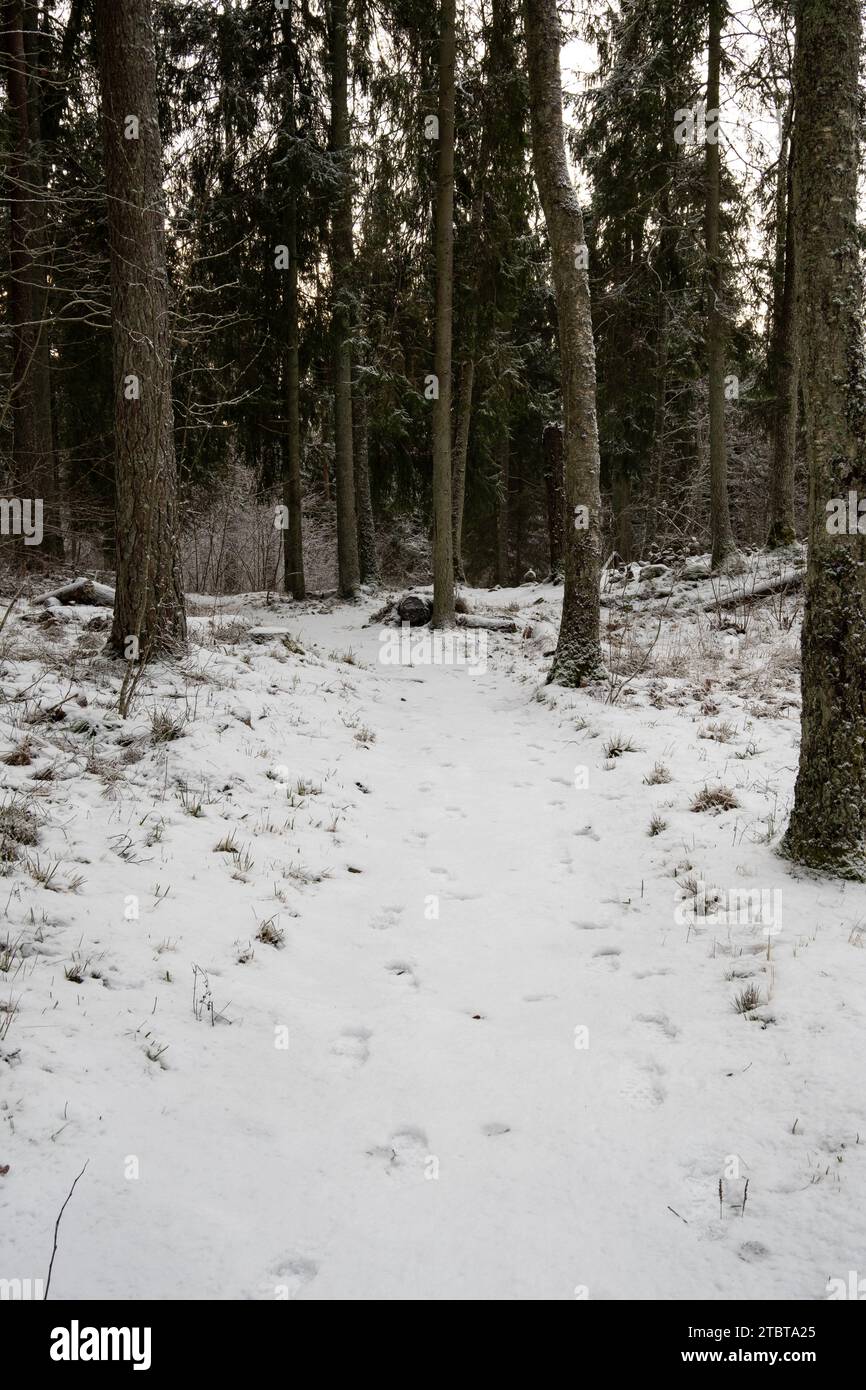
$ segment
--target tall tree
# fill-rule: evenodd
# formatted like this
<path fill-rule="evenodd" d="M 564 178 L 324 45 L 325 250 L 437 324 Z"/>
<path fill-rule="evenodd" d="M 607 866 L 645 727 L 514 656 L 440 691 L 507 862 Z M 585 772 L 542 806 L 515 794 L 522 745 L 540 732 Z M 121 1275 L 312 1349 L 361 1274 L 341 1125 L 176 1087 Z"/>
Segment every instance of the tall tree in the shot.
<path fill-rule="evenodd" d="M 780 149 L 776 175 L 776 222 L 773 288 L 773 314 L 770 349 L 770 374 L 774 392 L 773 421 L 773 455 L 770 474 L 768 540 L 769 547 L 787 546 L 795 540 L 794 503 L 795 452 L 798 402 L 798 350 L 796 324 L 795 257 L 791 187 L 791 127 L 793 111 L 790 99 L 782 117 Z"/>
<path fill-rule="evenodd" d="M 109 648 L 117 654 L 144 658 L 174 653 L 186 643 L 186 622 L 179 561 L 177 492 L 173 418 L 169 306 L 165 247 L 162 148 L 157 109 L 156 71 L 151 0 L 96 0 L 95 15 L 103 122 L 110 245 L 112 334 L 114 359 L 117 574 L 115 606 Z"/>
<path fill-rule="evenodd" d="M 596 403 L 595 358 L 583 219 L 580 204 L 569 174 L 564 137 L 560 62 L 561 34 L 556 0 L 524 0 L 524 29 L 527 48 L 534 171 L 548 232 L 557 311 L 564 435 L 565 567 L 562 622 L 549 679 L 573 687 L 596 677 L 601 671 L 600 630 L 600 466 Z"/>
<path fill-rule="evenodd" d="M 809 479 L 809 543 L 802 645 L 802 733 L 794 805 L 782 851 L 801 864 L 861 880 L 866 878 L 866 539 L 855 524 L 836 528 L 830 518 L 849 506 L 850 494 L 866 497 L 866 358 L 863 335 L 863 297 L 857 221 L 859 106 L 858 77 L 862 35 L 860 0 L 799 0 L 794 83 L 795 114 L 793 194 L 805 431 Z"/>
<path fill-rule="evenodd" d="M 300 184 L 296 144 L 297 128 L 295 105 L 295 67 L 297 59 L 294 41 L 292 4 L 281 13 L 280 65 L 279 74 L 282 99 L 281 157 L 288 161 L 289 187 L 286 208 L 286 240 L 288 263 L 284 294 L 286 344 L 283 365 L 284 394 L 286 417 L 282 446 L 283 456 L 282 479 L 284 504 L 288 513 L 288 524 L 283 539 L 284 589 L 299 601 L 306 595 L 302 532 L 301 444 L 300 410 L 298 222 L 297 207 Z"/>
<path fill-rule="evenodd" d="M 439 388 L 433 403 L 433 570 L 434 584 L 433 625 L 439 627 L 451 626 L 454 620 L 454 569 L 452 527 L 451 432 L 451 367 L 452 347 L 454 166 L 455 120 L 456 10 L 455 0 L 441 0 L 440 19 L 438 110 L 439 130 L 435 224 L 436 289 L 434 370 Z"/>
<path fill-rule="evenodd" d="M 7 99 L 13 129 L 12 148 L 5 180 L 10 211 L 8 304 L 12 338 L 12 482 L 16 493 L 40 499 L 43 505 L 44 551 L 49 554 L 62 554 L 62 537 L 56 503 L 56 475 L 52 413 L 48 303 L 48 245 L 43 161 L 41 152 L 38 67 L 40 37 L 35 3 L 7 0 L 3 17 Z M 21 558 L 33 556 L 26 546 Z"/>
<path fill-rule="evenodd" d="M 735 550 L 728 496 L 727 449 L 725 429 L 725 319 L 723 311 L 724 272 L 720 249 L 721 211 L 721 126 L 714 131 L 708 129 L 705 150 L 706 207 L 705 224 L 707 302 L 706 311 L 706 344 L 709 408 L 709 442 L 712 563 L 714 568 L 722 565 Z M 726 7 L 725 0 L 709 0 L 709 18 L 706 110 L 708 123 L 718 119 L 720 95 L 721 39 Z"/>
<path fill-rule="evenodd" d="M 331 227 L 331 269 L 333 304 L 334 419 L 339 591 L 344 598 L 357 596 L 360 579 L 357 533 L 353 454 L 352 368 L 352 267 L 353 257 L 352 156 L 348 102 L 348 0 L 331 0 L 330 30 L 331 64 L 331 144 L 337 163 L 337 184 Z"/>

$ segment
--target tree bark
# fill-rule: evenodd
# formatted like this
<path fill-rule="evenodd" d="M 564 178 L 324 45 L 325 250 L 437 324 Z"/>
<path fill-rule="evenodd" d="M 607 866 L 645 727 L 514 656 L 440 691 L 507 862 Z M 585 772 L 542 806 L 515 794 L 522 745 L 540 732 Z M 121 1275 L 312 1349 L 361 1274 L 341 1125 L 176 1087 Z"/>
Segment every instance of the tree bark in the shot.
<path fill-rule="evenodd" d="M 563 480 L 563 437 L 561 425 L 552 422 L 545 426 L 542 436 L 542 448 L 544 463 L 549 543 L 550 574 L 552 579 L 562 578 L 564 503 Z"/>
<path fill-rule="evenodd" d="M 809 541 L 802 646 L 802 735 L 793 809 L 782 851 L 798 863 L 862 881 L 866 876 L 866 538 L 855 522 L 844 535 L 828 532 L 827 504 L 833 499 L 866 498 L 866 359 L 863 336 L 863 291 L 858 251 L 857 202 L 859 139 L 858 76 L 862 34 L 860 0 L 800 0 L 794 72 L 795 110 L 793 202 L 805 431 L 809 478 Z"/>
<path fill-rule="evenodd" d="M 786 119 L 777 173 L 776 227 L 776 262 L 775 266 L 773 336 L 771 347 L 772 378 L 775 392 L 773 434 L 773 456 L 770 477 L 769 502 L 768 547 L 788 546 L 795 540 L 794 507 L 795 454 L 798 400 L 798 348 L 796 335 L 795 254 L 791 189 L 792 163 L 790 156 L 790 113 Z"/>
<path fill-rule="evenodd" d="M 454 571 L 452 527 L 451 432 L 451 394 L 453 267 L 453 211 L 454 187 L 456 20 L 456 0 L 441 0 L 440 16 L 438 118 L 439 126 L 435 228 L 436 284 L 434 373 L 439 387 L 433 403 L 432 438 L 433 472 L 433 570 L 434 592 L 433 626 L 450 628 L 454 622 Z"/>
<path fill-rule="evenodd" d="M 495 567 L 496 581 L 500 586 L 507 586 L 510 581 L 509 546 L 510 526 L 510 435 L 507 419 L 501 432 L 498 454 L 499 475 L 497 485 L 495 526 L 496 540 L 496 563 Z"/>
<path fill-rule="evenodd" d="M 356 388 L 353 404 L 354 444 L 354 456 L 359 562 L 361 582 L 375 584 L 381 582 L 376 541 L 375 523 L 372 505 L 369 469 L 369 429 L 366 387 L 360 382 Z"/>
<path fill-rule="evenodd" d="M 175 653 L 186 645 L 186 623 L 179 557 L 177 490 L 171 386 L 171 350 L 165 244 L 162 148 L 158 122 L 153 25 L 150 0 L 96 0 L 95 19 L 103 121 L 110 248 L 112 329 L 116 402 L 115 435 L 117 569 L 116 597 L 109 650 L 129 656 L 128 638 L 136 638 L 141 659 Z M 137 138 L 128 138 L 131 116 L 138 120 Z"/>
<path fill-rule="evenodd" d="M 580 249 L 586 246 L 581 208 L 569 174 L 563 129 L 560 60 L 561 35 L 556 0 L 524 0 L 524 27 L 527 46 L 534 169 L 550 243 L 557 310 L 564 428 L 565 520 L 565 579 L 560 633 L 549 679 L 573 687 L 596 677 L 601 671 L 600 628 L 600 464 L 595 392 L 595 352 L 592 329 L 588 275 Z"/>
<path fill-rule="evenodd" d="M 331 232 L 331 259 L 333 310 L 332 318 L 335 410 L 334 421 L 338 564 L 338 585 L 341 597 L 355 598 L 360 583 L 352 438 L 351 276 L 354 253 L 350 130 L 348 104 L 348 23 L 347 0 L 331 0 L 331 144 L 340 164 L 338 189 L 334 204 Z"/>
<path fill-rule="evenodd" d="M 453 546 L 454 568 L 459 580 L 466 580 L 462 552 L 466 470 L 474 390 L 476 342 L 476 312 L 474 306 L 470 304 L 468 311 L 466 354 L 460 366 L 453 459 L 452 496 Z M 473 285 L 470 289 L 470 295 L 477 288 Z"/>
<path fill-rule="evenodd" d="M 705 233 L 707 301 L 706 314 L 706 347 L 708 370 L 710 491 L 712 562 L 714 568 L 718 567 L 736 550 L 730 519 L 727 473 L 727 452 L 725 432 L 725 323 L 721 307 L 724 279 L 720 250 L 720 216 L 721 170 L 720 131 L 717 140 L 706 139 L 705 150 L 706 202 Z M 721 36 L 726 0 L 709 0 L 709 25 L 706 103 L 707 115 L 718 113 L 720 93 Z"/>

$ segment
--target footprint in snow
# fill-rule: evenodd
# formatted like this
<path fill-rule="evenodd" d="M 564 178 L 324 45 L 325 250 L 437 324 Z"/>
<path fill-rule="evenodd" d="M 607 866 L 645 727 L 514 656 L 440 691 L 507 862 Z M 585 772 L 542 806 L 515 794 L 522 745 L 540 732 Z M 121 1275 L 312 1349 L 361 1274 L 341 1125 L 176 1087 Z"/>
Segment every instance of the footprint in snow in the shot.
<path fill-rule="evenodd" d="M 402 961 L 394 961 L 387 964 L 385 968 L 388 973 L 397 978 L 403 979 L 405 983 L 414 988 L 418 988 L 419 983 L 412 967 L 409 963 Z"/>
<path fill-rule="evenodd" d="M 679 1029 L 674 1025 L 666 1014 L 660 1012 L 655 1014 L 640 1014 L 635 1017 L 635 1021 L 651 1025 L 658 1028 L 663 1032 L 665 1036 L 672 1040 L 676 1038 L 679 1034 Z"/>
<path fill-rule="evenodd" d="M 397 925 L 401 917 L 403 910 L 402 906 L 393 905 L 384 907 L 371 918 L 369 925 L 376 930 L 388 930 Z"/>
<path fill-rule="evenodd" d="M 369 1058 L 369 1040 L 372 1036 L 371 1031 L 365 1028 L 345 1029 L 333 1043 L 331 1049 L 332 1053 L 345 1059 L 349 1063 L 358 1067 L 362 1066 Z"/>
<path fill-rule="evenodd" d="M 620 969 L 620 963 L 619 956 L 622 954 L 620 948 L 607 946 L 599 948 L 593 952 L 593 959 L 598 959 L 606 962 L 610 970 L 614 971 Z"/>
<path fill-rule="evenodd" d="M 312 1260 L 292 1258 L 275 1266 L 273 1270 L 273 1297 L 277 1300 L 290 1300 L 295 1298 L 318 1274 L 318 1265 Z"/>
<path fill-rule="evenodd" d="M 367 1152 L 383 1162 L 385 1172 L 390 1176 L 423 1176 L 427 1160 L 431 1157 L 426 1133 L 420 1128 L 408 1126 L 392 1134 L 386 1145 L 373 1148 Z"/>
<path fill-rule="evenodd" d="M 619 1094 L 636 1108 L 650 1110 L 662 1105 L 666 1097 L 666 1093 L 659 1079 L 660 1070 L 656 1064 L 636 1065 L 628 1063 L 621 1066 L 619 1078 Z"/>
<path fill-rule="evenodd" d="M 501 1123 L 494 1122 L 486 1124 L 482 1127 L 483 1134 L 488 1137 L 497 1137 L 506 1134 L 510 1132 L 511 1127 Z"/>

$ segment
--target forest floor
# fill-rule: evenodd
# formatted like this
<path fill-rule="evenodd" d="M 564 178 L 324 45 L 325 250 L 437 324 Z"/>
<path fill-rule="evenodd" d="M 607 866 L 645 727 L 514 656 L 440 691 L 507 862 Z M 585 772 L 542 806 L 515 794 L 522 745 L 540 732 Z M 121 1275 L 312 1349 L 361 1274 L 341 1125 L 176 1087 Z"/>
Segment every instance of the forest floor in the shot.
<path fill-rule="evenodd" d="M 191 651 L 182 668 L 147 671 L 128 719 L 116 713 L 121 671 L 102 655 L 104 610 L 75 607 L 40 620 L 20 606 L 3 631 L 0 979 L 0 1278 L 45 1278 L 57 1215 L 76 1175 L 85 1169 L 61 1220 L 51 1298 L 566 1299 L 825 1299 L 829 1280 L 864 1268 L 866 1240 L 866 889 L 794 874 L 775 851 L 792 797 L 799 731 L 797 594 L 697 611 L 714 587 L 707 581 L 659 598 L 650 584 L 606 612 L 610 681 L 580 692 L 544 685 L 562 591 L 545 585 L 465 593 L 470 607 L 513 615 L 516 634 L 491 633 L 481 667 L 382 663 L 381 600 L 265 604 L 264 595 L 192 602 Z M 254 641 L 256 624 L 290 630 Z"/>

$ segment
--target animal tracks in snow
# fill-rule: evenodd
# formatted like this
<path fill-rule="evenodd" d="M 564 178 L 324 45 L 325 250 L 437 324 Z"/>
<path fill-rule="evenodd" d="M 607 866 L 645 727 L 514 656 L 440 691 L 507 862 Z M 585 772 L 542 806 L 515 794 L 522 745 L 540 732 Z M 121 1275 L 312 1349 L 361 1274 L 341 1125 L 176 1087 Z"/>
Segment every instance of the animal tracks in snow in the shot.
<path fill-rule="evenodd" d="M 387 1144 L 368 1150 L 369 1155 L 382 1161 L 386 1174 L 391 1177 L 398 1176 L 423 1177 L 426 1163 L 430 1157 L 428 1140 L 424 1130 L 413 1126 L 406 1126 L 392 1134 Z"/>
<path fill-rule="evenodd" d="M 393 905 L 384 907 L 371 918 L 369 925 L 375 930 L 389 930 L 398 924 L 404 910 L 402 905 Z"/>
<path fill-rule="evenodd" d="M 360 1067 L 369 1059 L 369 1040 L 372 1035 L 370 1030 L 362 1027 L 345 1029 L 332 1044 L 331 1051 L 336 1055 L 346 1060 L 347 1063 Z"/>

